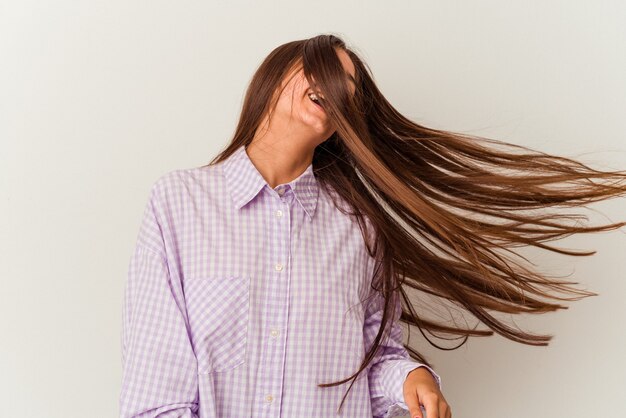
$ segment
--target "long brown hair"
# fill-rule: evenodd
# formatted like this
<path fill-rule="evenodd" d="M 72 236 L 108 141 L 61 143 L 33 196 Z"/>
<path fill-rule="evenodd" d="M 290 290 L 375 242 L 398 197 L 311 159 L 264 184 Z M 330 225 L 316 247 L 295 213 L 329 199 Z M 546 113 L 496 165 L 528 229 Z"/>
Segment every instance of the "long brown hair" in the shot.
<path fill-rule="evenodd" d="M 360 228 L 376 266 L 372 287 L 385 301 L 381 325 L 373 344 L 356 373 L 340 381 L 317 385 L 323 387 L 339 385 L 353 379 L 339 407 L 339 411 L 354 381 L 376 355 L 382 340 L 388 336 L 388 322 L 393 320 L 398 296 L 404 302 L 400 319 L 423 330 L 465 337 L 459 347 L 471 336 L 488 336 L 497 333 L 514 341 L 531 345 L 547 345 L 552 335 L 533 335 L 507 325 L 494 317 L 488 310 L 510 314 L 550 312 L 568 307 L 536 298 L 571 301 L 598 294 L 573 287 L 577 282 L 557 280 L 515 261 L 504 253 L 523 258 L 511 248 L 524 245 L 575 256 L 588 256 L 596 252 L 575 252 L 551 246 L 545 242 L 574 234 L 613 230 L 626 224 L 622 222 L 598 226 L 568 225 L 558 221 L 562 219 L 580 219 L 581 215 L 560 212 L 548 213 L 547 208 L 580 206 L 626 193 L 626 172 L 596 170 L 572 159 L 548 154 L 493 139 L 424 127 L 406 118 L 389 103 L 374 83 L 369 66 L 336 35 L 325 34 L 286 43 L 274 49 L 260 65 L 248 87 L 239 121 L 231 143 L 209 165 L 225 160 L 240 146 L 249 144 L 267 111 L 270 117 L 282 81 L 292 69 L 301 67 L 312 88 L 322 92 L 326 112 L 336 128 L 332 136 L 316 147 L 313 159 L 314 172 L 321 186 L 347 203 Z M 459 328 L 419 317 L 402 285 L 443 298 L 463 307 L 494 331 Z M 356 94 L 350 94 L 341 63 L 336 53 L 338 47 L 347 52 L 355 66 Z M 411 357 L 431 366 L 415 349 L 405 345 Z M 569 298 L 558 296 L 554 292 L 575 295 Z"/>

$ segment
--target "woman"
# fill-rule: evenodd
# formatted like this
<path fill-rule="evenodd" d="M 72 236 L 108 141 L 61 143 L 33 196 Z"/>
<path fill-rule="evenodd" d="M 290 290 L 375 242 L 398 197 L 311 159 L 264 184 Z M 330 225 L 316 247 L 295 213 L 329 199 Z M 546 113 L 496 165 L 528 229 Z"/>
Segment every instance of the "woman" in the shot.
<path fill-rule="evenodd" d="M 405 118 L 388 103 L 377 88 L 364 62 L 336 35 L 321 35 L 280 45 L 262 63 L 249 85 L 236 131 L 230 145 L 207 166 L 168 172 L 153 185 L 130 264 L 125 296 L 122 344 L 124 372 L 120 402 L 121 416 L 232 417 L 281 416 L 285 417 L 382 416 L 408 411 L 411 417 L 451 418 L 451 409 L 442 393 L 440 378 L 418 351 L 403 345 L 399 319 L 423 329 L 467 337 L 493 335 L 493 331 L 462 329 L 420 318 L 402 284 L 461 304 L 494 331 L 524 344 L 546 345 L 551 336 L 531 335 L 507 326 L 486 311 L 543 313 L 567 307 L 535 299 L 533 295 L 562 300 L 573 300 L 596 294 L 567 286 L 576 283 L 549 279 L 505 256 L 513 245 L 527 244 L 570 255 L 590 255 L 551 247 L 542 242 L 580 232 L 593 232 L 620 228 L 626 222 L 594 227 L 565 225 L 554 220 L 578 216 L 531 211 L 560 205 L 575 206 L 625 194 L 624 172 L 600 172 L 570 159 L 552 156 L 502 142 L 423 127 Z M 551 295 L 550 290 L 578 295 L 569 299 Z"/>

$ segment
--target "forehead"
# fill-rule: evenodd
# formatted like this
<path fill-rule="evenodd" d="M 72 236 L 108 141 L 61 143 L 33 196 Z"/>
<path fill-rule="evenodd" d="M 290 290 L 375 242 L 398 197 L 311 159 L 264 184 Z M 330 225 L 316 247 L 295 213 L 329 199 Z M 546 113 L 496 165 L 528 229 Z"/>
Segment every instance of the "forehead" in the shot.
<path fill-rule="evenodd" d="M 356 87 L 355 72 L 356 70 L 351 58 L 343 49 L 339 48 L 337 51 L 338 56 L 343 66 L 346 73 L 348 80 L 352 83 L 350 88 L 353 94 L 355 93 Z"/>
<path fill-rule="evenodd" d="M 349 55 L 342 49 L 337 49 L 337 54 L 344 68 L 348 74 L 352 76 L 352 80 L 354 80 L 355 68 L 355 67 Z"/>
<path fill-rule="evenodd" d="M 344 69 L 347 78 L 351 83 L 353 88 L 355 88 L 357 83 L 355 77 L 356 70 L 354 65 L 350 57 L 344 50 L 340 48 L 336 48 L 337 55 Z M 293 81 L 293 76 L 303 73 L 302 62 L 298 60 L 293 66 L 287 74 L 283 83 L 287 81 Z"/>

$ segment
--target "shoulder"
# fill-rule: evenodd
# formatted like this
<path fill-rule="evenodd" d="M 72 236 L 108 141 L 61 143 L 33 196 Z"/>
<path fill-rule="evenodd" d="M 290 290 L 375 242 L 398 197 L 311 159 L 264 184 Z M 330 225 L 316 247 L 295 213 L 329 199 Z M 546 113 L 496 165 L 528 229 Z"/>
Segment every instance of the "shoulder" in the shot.
<path fill-rule="evenodd" d="M 162 224 L 176 223 L 186 214 L 199 208 L 205 207 L 212 202 L 217 202 L 221 200 L 222 182 L 221 167 L 215 165 L 197 167 L 173 169 L 161 174 L 153 181 L 149 191 L 148 205 Z"/>
<path fill-rule="evenodd" d="M 174 169 L 166 172 L 157 177 L 153 182 L 151 188 L 151 198 L 161 202 L 166 202 L 174 198 L 191 197 L 195 194 L 206 192 L 215 181 L 220 181 L 222 172 L 220 165 L 208 165 L 196 167 Z"/>

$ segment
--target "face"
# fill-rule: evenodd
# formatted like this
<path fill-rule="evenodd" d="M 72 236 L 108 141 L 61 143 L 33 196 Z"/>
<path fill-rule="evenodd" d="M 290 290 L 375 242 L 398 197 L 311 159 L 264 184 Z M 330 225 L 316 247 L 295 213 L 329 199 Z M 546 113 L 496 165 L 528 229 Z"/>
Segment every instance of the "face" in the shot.
<path fill-rule="evenodd" d="M 287 74 L 287 84 L 278 101 L 275 111 L 274 117 L 289 118 L 291 113 L 292 123 L 297 123 L 300 128 L 317 134 L 321 138 L 320 142 L 326 139 L 335 131 L 324 109 L 309 98 L 309 93 L 314 92 L 304 76 L 303 70 L 301 68 L 289 81 L 289 77 L 293 74 Z M 346 78 L 351 94 L 355 94 L 356 86 L 354 82 L 355 72 L 355 67 L 347 53 L 342 49 L 336 49 L 339 58 L 346 74 Z"/>

